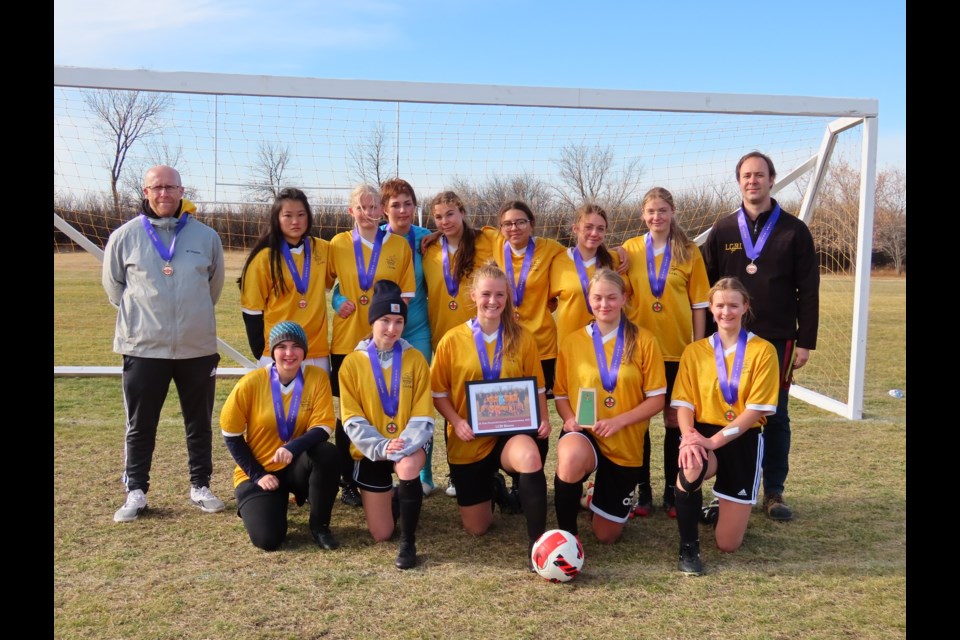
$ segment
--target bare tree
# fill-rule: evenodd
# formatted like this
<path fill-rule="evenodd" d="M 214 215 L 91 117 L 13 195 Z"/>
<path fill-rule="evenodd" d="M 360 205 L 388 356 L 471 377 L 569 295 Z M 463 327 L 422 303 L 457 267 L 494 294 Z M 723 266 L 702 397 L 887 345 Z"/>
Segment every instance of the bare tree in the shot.
<path fill-rule="evenodd" d="M 618 167 L 613 149 L 609 146 L 602 147 L 598 144 L 592 145 L 571 143 L 561 149 L 560 158 L 556 161 L 564 188 L 555 188 L 559 198 L 567 208 L 574 209 L 584 202 L 599 202 L 609 210 L 617 210 L 638 190 L 643 173 L 643 168 L 638 157 Z"/>
<path fill-rule="evenodd" d="M 384 123 L 378 123 L 367 140 L 356 146 L 351 146 L 348 151 L 351 164 L 351 177 L 357 182 L 379 186 L 390 175 L 387 169 L 389 148 Z"/>
<path fill-rule="evenodd" d="M 906 259 L 906 180 L 905 171 L 898 169 L 886 169 L 878 174 L 876 186 L 876 198 L 873 243 L 873 249 L 887 257 L 892 262 L 896 275 L 901 275 Z"/>
<path fill-rule="evenodd" d="M 167 94 L 133 91 L 118 91 L 96 90 L 84 92 L 83 97 L 85 103 L 98 120 L 101 133 L 112 144 L 112 160 L 108 162 L 114 206 L 119 215 L 121 202 L 118 186 L 129 151 L 138 140 L 149 138 L 159 133 L 162 125 L 159 117 L 170 107 L 171 96 Z"/>
<path fill-rule="evenodd" d="M 140 154 L 135 158 L 128 159 L 121 179 L 122 197 L 131 201 L 136 201 L 142 198 L 143 177 L 148 169 L 158 165 L 165 165 L 178 168 L 184 163 L 182 146 L 174 147 L 164 141 L 158 142 L 149 142 L 145 144 L 147 150 L 146 154 Z M 194 201 L 197 197 L 197 192 L 195 188 L 184 184 L 184 197 Z"/>
<path fill-rule="evenodd" d="M 272 142 L 261 142 L 258 149 L 256 164 L 253 167 L 253 180 L 247 184 L 247 195 L 257 202 L 270 202 L 275 199 L 283 187 L 285 182 L 290 179 L 291 161 L 290 151 L 288 146 Z"/>

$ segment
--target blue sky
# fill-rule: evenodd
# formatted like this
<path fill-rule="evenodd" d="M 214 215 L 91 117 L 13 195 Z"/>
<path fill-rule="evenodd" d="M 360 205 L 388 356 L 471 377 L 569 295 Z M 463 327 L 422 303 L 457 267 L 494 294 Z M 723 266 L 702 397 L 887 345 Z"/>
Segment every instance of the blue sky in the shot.
<path fill-rule="evenodd" d="M 162 3 L 134 0 L 54 0 L 54 61 L 56 65 L 406 81 L 871 98 L 880 101 L 878 167 L 906 167 L 906 10 L 904 0 L 862 0 L 742 3 L 700 0 L 661 2 L 595 0 L 591 2 L 503 0 L 329 0 L 264 2 L 253 0 L 167 0 Z"/>

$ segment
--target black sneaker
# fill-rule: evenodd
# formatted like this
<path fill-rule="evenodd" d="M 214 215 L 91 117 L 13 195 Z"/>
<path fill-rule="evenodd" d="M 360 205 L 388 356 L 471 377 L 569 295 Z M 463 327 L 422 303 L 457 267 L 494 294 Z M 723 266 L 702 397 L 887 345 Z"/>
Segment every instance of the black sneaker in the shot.
<path fill-rule="evenodd" d="M 395 565 L 398 569 L 403 570 L 414 568 L 417 563 L 416 547 L 414 542 L 404 541 L 402 540 L 399 545 L 398 554 L 395 561 Z"/>
<path fill-rule="evenodd" d="M 764 494 L 763 509 L 769 518 L 776 521 L 788 521 L 793 519 L 793 512 L 783 501 L 782 494 Z"/>
<path fill-rule="evenodd" d="M 519 489 L 514 485 L 510 490 L 507 496 L 507 513 L 512 514 L 523 514 L 523 509 L 519 494 Z"/>
<path fill-rule="evenodd" d="M 322 548 L 326 550 L 335 550 L 339 548 L 339 543 L 334 536 L 328 526 L 324 526 L 315 530 L 311 530 L 311 535 L 317 544 Z"/>
<path fill-rule="evenodd" d="M 341 502 L 347 506 L 356 507 L 362 507 L 362 499 L 359 493 L 359 490 L 356 484 L 351 483 L 349 484 L 341 484 Z"/>
<path fill-rule="evenodd" d="M 719 498 L 714 498 L 708 506 L 702 508 L 700 519 L 700 524 L 716 526 L 719 515 Z"/>
<path fill-rule="evenodd" d="M 500 472 L 496 472 L 492 477 L 493 489 L 493 493 L 492 510 L 499 506 L 502 514 L 508 509 L 509 497 L 504 476 Z"/>
<path fill-rule="evenodd" d="M 681 543 L 679 553 L 678 570 L 686 575 L 699 576 L 704 573 L 703 566 L 700 556 L 700 550 L 699 541 L 688 543 Z"/>

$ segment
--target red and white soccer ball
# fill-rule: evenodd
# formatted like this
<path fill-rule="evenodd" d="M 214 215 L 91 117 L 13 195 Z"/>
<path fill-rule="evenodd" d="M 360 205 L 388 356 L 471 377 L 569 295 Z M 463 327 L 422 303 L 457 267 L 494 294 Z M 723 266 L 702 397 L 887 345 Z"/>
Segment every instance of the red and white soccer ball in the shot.
<path fill-rule="evenodd" d="M 594 481 L 588 481 L 584 486 L 584 490 L 580 502 L 581 507 L 586 510 L 589 510 L 592 503 L 593 496 L 594 492 Z"/>
<path fill-rule="evenodd" d="M 534 544 L 532 548 L 531 557 L 535 571 L 542 577 L 551 582 L 567 582 L 575 578 L 581 571 L 585 560 L 582 546 L 576 536 L 564 530 L 554 529 L 545 532 Z"/>

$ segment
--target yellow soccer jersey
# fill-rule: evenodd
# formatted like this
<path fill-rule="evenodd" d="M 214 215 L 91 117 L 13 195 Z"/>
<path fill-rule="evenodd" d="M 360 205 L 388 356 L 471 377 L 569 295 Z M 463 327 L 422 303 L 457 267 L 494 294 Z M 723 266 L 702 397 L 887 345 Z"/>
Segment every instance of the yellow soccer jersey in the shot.
<path fill-rule="evenodd" d="M 737 416 L 747 409 L 762 411 L 765 416 L 775 414 L 779 392 L 779 366 L 774 345 L 749 332 L 748 339 L 740 381 L 737 402 L 732 407 L 726 403 L 720 390 L 714 351 L 714 341 L 716 334 L 693 343 L 684 350 L 672 395 L 671 407 L 685 407 L 694 411 L 696 421 L 709 424 L 722 426 L 730 423 L 724 415 L 731 409 Z M 726 368 L 729 376 L 735 355 L 735 346 L 725 351 Z M 759 427 L 767 422 L 764 416 L 752 427 Z"/>
<path fill-rule="evenodd" d="M 384 413 L 374 378 L 368 353 L 364 351 L 354 351 L 346 356 L 339 371 L 341 421 L 346 424 L 352 417 L 363 417 L 386 438 L 395 438 L 400 436 L 410 419 L 434 419 L 435 412 L 430 391 L 430 372 L 425 357 L 416 349 L 411 347 L 403 350 L 402 355 L 400 393 L 397 415 L 391 418 Z M 364 456 L 351 441 L 350 452 L 353 460 L 361 460 Z M 389 389 L 394 362 L 382 371 Z M 396 430 L 391 433 L 390 424 L 396 425 Z"/>
<path fill-rule="evenodd" d="M 262 355 L 271 356 L 269 348 L 269 333 L 277 323 L 287 320 L 296 322 L 303 327 L 308 337 L 308 358 L 326 357 L 330 353 L 327 317 L 326 278 L 329 244 L 326 240 L 311 237 L 311 273 L 306 295 L 301 295 L 295 288 L 293 278 L 284 262 L 283 276 L 286 286 L 286 292 L 278 297 L 273 289 L 270 272 L 270 249 L 263 249 L 255 256 L 248 266 L 241 293 L 241 308 L 247 312 L 261 312 L 264 317 L 264 351 Z M 294 261 L 302 276 L 304 252 L 302 247 L 290 250 Z M 300 303 L 306 300 L 306 306 L 301 308 Z"/>
<path fill-rule="evenodd" d="M 279 436 L 270 379 L 272 367 L 261 367 L 244 375 L 237 383 L 229 395 L 220 413 L 220 424 L 223 435 L 227 437 L 244 437 L 255 458 L 267 472 L 276 472 L 286 465 L 270 462 L 276 451 L 284 443 Z M 292 440 L 314 428 L 324 428 L 332 435 L 335 424 L 334 408 L 328 374 L 321 368 L 309 365 L 304 367 L 304 382 L 299 411 Z M 234 471 L 234 487 L 249 478 L 238 465 Z M 284 412 L 289 411 L 292 392 L 283 396 Z"/>
<path fill-rule="evenodd" d="M 435 351 L 442 336 L 450 329 L 471 319 L 476 313 L 475 305 L 470 297 L 470 289 L 472 285 L 472 276 L 464 279 L 455 297 L 451 297 L 447 289 L 443 273 L 442 241 L 438 240 L 428 248 L 423 258 L 423 269 L 427 287 L 428 303 L 428 312 L 431 326 L 432 346 Z M 492 235 L 481 231 L 477 234 L 475 241 L 474 270 L 492 258 Z M 449 257 L 454 259 L 455 254 Z"/>
<path fill-rule="evenodd" d="M 628 254 L 630 265 L 626 274 L 633 292 L 630 306 L 629 317 L 636 324 L 653 332 L 657 338 L 666 361 L 678 361 L 685 347 L 693 341 L 692 308 L 709 308 L 708 294 L 710 287 L 701 253 L 696 247 L 692 248 L 690 261 L 679 264 L 672 259 L 660 303 L 663 309 L 659 312 L 654 311 L 653 306 L 656 300 L 652 294 L 647 271 L 645 235 L 627 240 L 623 245 Z M 659 273 L 663 255 L 662 251 L 655 256 L 655 273 Z"/>
<path fill-rule="evenodd" d="M 562 345 L 565 338 L 593 321 L 594 317 L 587 309 L 586 300 L 573 257 L 573 248 L 567 248 L 564 252 L 557 256 L 552 263 L 550 277 L 550 291 L 549 298 L 558 298 L 556 317 L 558 344 Z M 595 258 L 585 262 L 588 283 L 596 271 Z M 614 270 L 620 265 L 619 254 L 611 253 L 614 264 Z M 630 295 L 628 281 L 626 295 Z"/>
<path fill-rule="evenodd" d="M 555 258 L 564 252 L 563 246 L 553 240 L 541 237 L 535 237 L 535 252 L 526 282 L 522 306 L 514 311 L 519 312 L 521 325 L 534 335 L 540 359 L 556 358 L 557 353 L 557 326 L 548 304 L 550 289 L 550 268 Z M 507 240 L 499 234 L 494 245 L 494 257 L 499 267 L 506 272 L 504 257 L 504 246 Z M 515 285 L 522 268 L 524 255 L 513 254 L 511 249 Z"/>
<path fill-rule="evenodd" d="M 483 379 L 481 366 L 471 326 L 465 323 L 449 330 L 441 340 L 434 355 L 431 371 L 432 396 L 449 397 L 459 416 L 467 419 L 466 382 Z M 521 335 L 519 348 L 510 353 L 504 352 L 500 378 L 536 377 L 538 392 L 544 389 L 545 382 L 533 335 L 524 329 Z M 480 461 L 490 453 L 496 442 L 496 437 L 480 436 L 469 442 L 462 441 L 456 434 L 452 424 L 447 424 L 447 440 L 448 461 L 453 464 L 466 464 Z M 496 341 L 486 343 L 489 360 L 493 363 Z"/>
<path fill-rule="evenodd" d="M 371 330 L 368 320 L 369 301 L 373 294 L 373 286 L 364 291 L 360 288 L 351 230 L 337 234 L 331 241 L 327 273 L 327 286 L 332 287 L 335 280 L 339 280 L 341 294 L 356 305 L 356 309 L 346 320 L 333 313 L 333 338 L 331 354 L 350 354 L 361 340 L 367 337 Z M 383 242 L 374 280 L 387 279 L 394 281 L 401 289 L 403 297 L 412 298 L 417 293 L 412 256 L 408 242 L 404 238 L 388 233 Z M 369 264 L 373 246 L 363 241 L 362 246 L 364 265 Z M 361 303 L 361 296 L 366 296 L 367 304 Z"/>
<path fill-rule="evenodd" d="M 556 398 L 567 398 L 576 415 L 580 388 L 596 390 L 597 420 L 609 419 L 635 407 L 649 397 L 665 394 L 667 385 L 662 355 L 655 338 L 649 331 L 640 328 L 632 360 L 621 362 L 617 385 L 611 394 L 603 389 L 599 368 L 595 354 L 592 335 L 593 325 L 589 325 L 571 334 L 563 341 L 558 358 L 554 393 Z M 643 465 L 644 437 L 649 426 L 649 420 L 627 426 L 608 438 L 595 438 L 603 454 L 614 463 L 622 466 L 637 467 Z M 608 366 L 615 347 L 616 330 L 605 336 L 604 348 Z M 605 402 L 608 397 L 614 398 L 614 405 L 609 408 Z"/>

